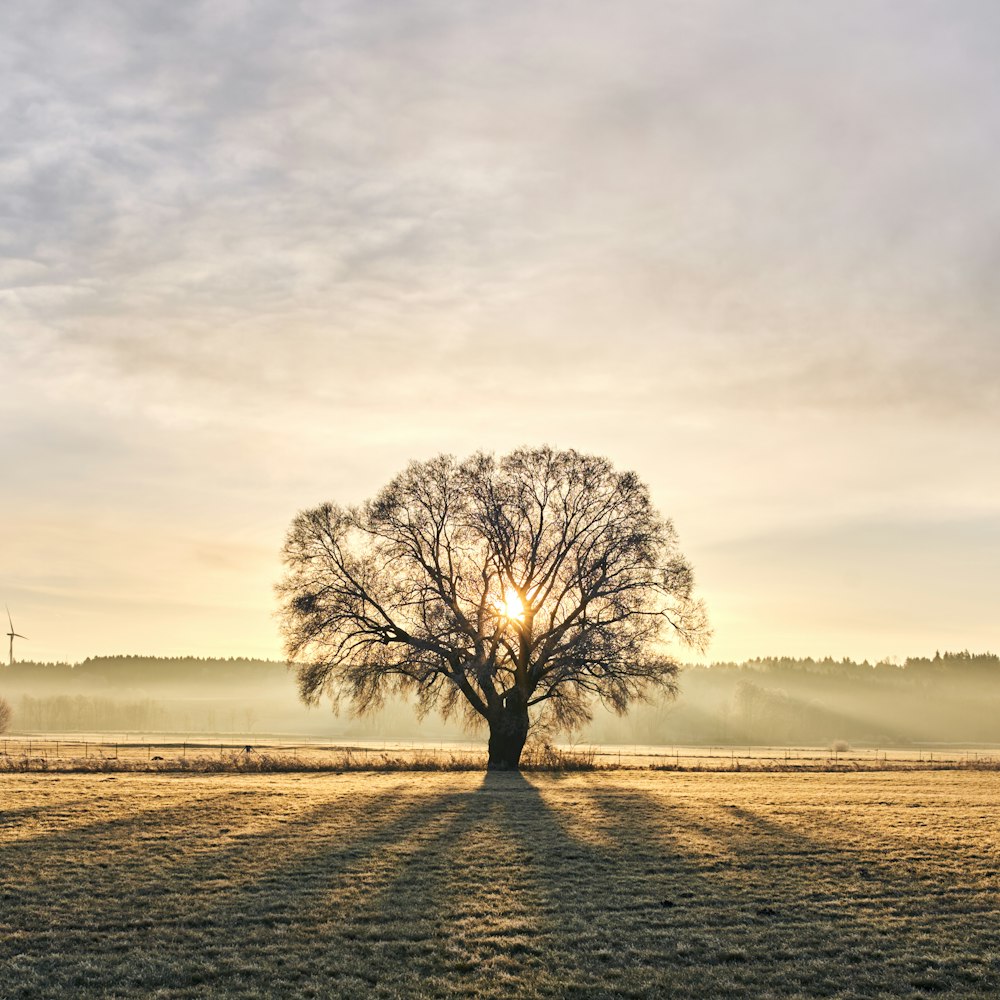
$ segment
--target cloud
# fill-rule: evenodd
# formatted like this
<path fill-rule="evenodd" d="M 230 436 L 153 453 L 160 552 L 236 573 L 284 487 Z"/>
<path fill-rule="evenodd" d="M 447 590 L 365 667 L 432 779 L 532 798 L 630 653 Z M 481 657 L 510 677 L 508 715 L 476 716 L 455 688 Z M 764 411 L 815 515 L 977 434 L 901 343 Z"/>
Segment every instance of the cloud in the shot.
<path fill-rule="evenodd" d="M 132 374 L 147 342 L 153 369 L 171 349 L 194 368 L 247 346 L 273 345 L 279 323 L 296 344 L 468 345 L 506 329 L 513 341 L 578 337 L 602 352 L 601 338 L 624 337 L 638 345 L 700 336 L 749 341 L 748 354 L 830 335 L 867 340 L 902 337 L 913 322 L 937 339 L 960 308 L 986 310 L 964 339 L 977 342 L 996 308 L 975 277 L 987 272 L 999 203 L 990 165 L 998 115 L 993 61 L 980 44 L 981 20 L 945 18 L 929 6 L 839 5 L 805 14 L 795 6 L 708 5 L 699 19 L 675 5 L 635 4 L 618 13 L 596 4 L 569 20 L 563 5 L 470 5 L 457 14 L 436 4 L 273 7 L 258 4 L 192 5 L 166 15 L 150 5 L 97 5 L 98 16 L 40 5 L 15 18 L 11 148 L 22 182 L 15 185 L 20 255 L 86 292 L 86 303 L 39 303 L 39 314 L 72 338 L 117 353 Z"/>
<path fill-rule="evenodd" d="M 993 399 L 986 375 L 996 363 L 995 239 L 1000 193 L 993 171 L 1000 114 L 995 63 L 982 38 L 998 26 L 990 6 L 961 4 L 959 17 L 925 4 L 769 5 L 707 3 L 696 16 L 682 5 L 565 5 L 311 4 L 278 8 L 248 2 L 171 7 L 102 3 L 84 11 L 45 3 L 7 8 L 9 133 L 3 162 L 14 220 L 2 268 L 7 336 L 18 345 L 45 335 L 100 384 L 121 377 L 176 410 L 252 392 L 295 414 L 299 394 L 354 407 L 363 393 L 399 400 L 444 374 L 457 383 L 549 389 L 544 373 L 560 366 L 568 383 L 592 382 L 600 371 L 622 378 L 630 353 L 689 404 L 852 407 L 877 399 L 872 382 L 936 415 Z"/>
<path fill-rule="evenodd" d="M 204 552 L 235 502 L 272 530 L 279 511 L 322 490 L 363 497 L 410 457 L 543 440 L 607 452 L 644 473 L 696 529 L 723 534 L 751 508 L 747 531 L 795 517 L 794 485 L 807 475 L 813 516 L 839 518 L 845 506 L 884 510 L 898 501 L 871 479 L 874 468 L 931 507 L 971 507 L 997 483 L 998 268 L 1000 72 L 995 56 L 1000 17 L 992 3 L 869 2 L 545 3 L 342 2 L 62 3 L 33 0 L 0 9 L 1 136 L 0 339 L 15 376 L 0 395 L 2 445 L 35 472 L 10 487 L 4 509 L 57 508 L 59 491 L 85 507 L 161 511 L 177 531 L 186 517 Z M 944 485 L 927 472 L 931 444 L 951 477 Z"/>

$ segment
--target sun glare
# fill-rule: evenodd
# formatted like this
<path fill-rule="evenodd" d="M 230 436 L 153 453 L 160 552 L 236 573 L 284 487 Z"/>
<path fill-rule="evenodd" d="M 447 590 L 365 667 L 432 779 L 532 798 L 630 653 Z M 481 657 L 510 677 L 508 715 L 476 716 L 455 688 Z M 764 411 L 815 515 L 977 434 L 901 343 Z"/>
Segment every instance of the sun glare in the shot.
<path fill-rule="evenodd" d="M 497 610 L 500 615 L 510 620 L 523 621 L 525 611 L 523 603 L 518 593 L 512 588 L 508 588 L 505 593 L 504 598 L 494 601 Z"/>

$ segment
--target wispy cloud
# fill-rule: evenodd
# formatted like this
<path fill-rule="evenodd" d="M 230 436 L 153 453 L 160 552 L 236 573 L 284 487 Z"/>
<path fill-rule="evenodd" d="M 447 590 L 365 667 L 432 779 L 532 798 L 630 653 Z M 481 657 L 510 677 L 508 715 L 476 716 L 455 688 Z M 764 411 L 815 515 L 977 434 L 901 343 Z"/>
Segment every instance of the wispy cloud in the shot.
<path fill-rule="evenodd" d="M 3 445 L 25 468 L 2 501 L 6 515 L 40 505 L 69 520 L 71 507 L 133 511 L 158 504 L 208 552 L 235 498 L 270 531 L 282 511 L 338 490 L 365 495 L 409 456 L 543 440 L 603 450 L 641 470 L 696 530 L 721 535 L 751 507 L 746 533 L 799 516 L 796 490 L 806 489 L 813 519 L 894 506 L 870 470 L 904 484 L 927 510 L 977 509 L 976 496 L 996 495 L 1000 303 L 994 278 L 999 263 L 1000 15 L 991 3 L 868 2 L 546 3 L 99 2 L 83 5 L 16 0 L 0 9 L 0 212 L 0 338 L 14 375 L 0 394 Z M 194 489 L 202 502 L 189 512 L 183 498 Z"/>

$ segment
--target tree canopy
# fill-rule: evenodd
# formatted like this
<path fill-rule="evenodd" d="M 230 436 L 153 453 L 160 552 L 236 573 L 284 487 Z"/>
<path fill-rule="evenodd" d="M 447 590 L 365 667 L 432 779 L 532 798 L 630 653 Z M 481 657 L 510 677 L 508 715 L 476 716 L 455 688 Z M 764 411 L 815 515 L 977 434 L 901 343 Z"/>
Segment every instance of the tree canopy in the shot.
<path fill-rule="evenodd" d="M 296 666 L 302 698 L 314 703 L 325 694 L 362 712 L 377 708 L 387 693 L 415 693 L 420 710 L 462 711 L 489 724 L 491 767 L 516 767 L 531 723 L 544 714 L 563 729 L 587 720 L 595 697 L 620 712 L 655 688 L 673 693 L 678 666 L 668 651 L 670 638 L 701 647 L 709 635 L 702 603 L 693 597 L 693 571 L 678 549 L 674 527 L 654 508 L 647 488 L 633 472 L 617 472 L 606 458 L 546 448 L 518 450 L 500 458 L 480 452 L 461 462 L 448 455 L 412 464 L 370 501 L 352 508 L 325 503 L 296 515 L 284 545 L 285 576 L 278 588 L 286 655 Z"/>

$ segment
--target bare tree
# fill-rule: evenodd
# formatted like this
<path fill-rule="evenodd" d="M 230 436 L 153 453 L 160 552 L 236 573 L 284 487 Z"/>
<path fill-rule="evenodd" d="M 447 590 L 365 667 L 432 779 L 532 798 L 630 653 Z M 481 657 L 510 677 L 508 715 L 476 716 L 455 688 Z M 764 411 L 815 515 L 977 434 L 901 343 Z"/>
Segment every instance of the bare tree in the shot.
<path fill-rule="evenodd" d="M 12 716 L 12 711 L 8 702 L 0 696 L 0 733 L 6 731 L 10 723 Z"/>
<path fill-rule="evenodd" d="M 369 503 L 347 509 L 328 503 L 300 513 L 292 523 L 283 551 L 287 573 L 278 587 L 287 657 L 295 664 L 302 698 L 313 705 L 324 695 L 349 700 L 358 712 L 376 710 L 387 693 L 415 693 L 419 710 L 464 711 L 470 720 L 489 724 L 489 768 L 516 769 L 531 723 L 543 715 L 563 729 L 587 721 L 596 698 L 620 713 L 655 688 L 674 693 L 678 668 L 667 649 L 670 636 L 701 647 L 709 636 L 702 603 L 692 597 L 692 570 L 678 551 L 674 529 L 654 508 L 647 489 L 633 472 L 617 472 L 605 458 L 547 448 L 518 450 L 502 458 L 480 453 L 460 463 L 450 455 L 412 464 Z"/>

